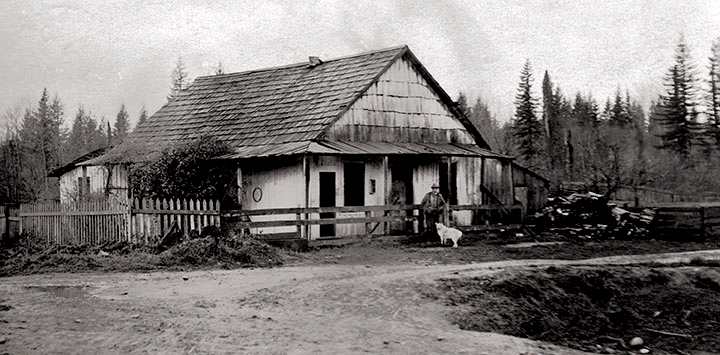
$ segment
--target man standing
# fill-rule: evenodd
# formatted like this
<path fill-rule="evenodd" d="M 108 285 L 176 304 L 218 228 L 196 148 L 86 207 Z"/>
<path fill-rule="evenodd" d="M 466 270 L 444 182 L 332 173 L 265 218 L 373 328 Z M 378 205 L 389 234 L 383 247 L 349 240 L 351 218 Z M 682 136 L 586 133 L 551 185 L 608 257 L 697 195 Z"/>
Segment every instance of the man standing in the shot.
<path fill-rule="evenodd" d="M 427 237 L 432 238 L 432 234 L 436 234 L 436 228 L 435 223 L 439 223 L 439 218 L 443 211 L 445 201 L 440 193 L 440 186 L 435 182 L 431 187 L 431 191 L 425 195 L 421 203 L 423 206 L 424 216 L 426 228 L 426 233 L 432 233 Z"/>

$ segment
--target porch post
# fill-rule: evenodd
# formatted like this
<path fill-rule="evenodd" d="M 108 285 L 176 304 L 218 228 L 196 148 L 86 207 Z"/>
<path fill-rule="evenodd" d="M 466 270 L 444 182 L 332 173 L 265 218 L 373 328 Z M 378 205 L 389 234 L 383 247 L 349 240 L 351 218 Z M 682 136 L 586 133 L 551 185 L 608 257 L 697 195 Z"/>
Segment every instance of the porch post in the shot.
<path fill-rule="evenodd" d="M 123 166 L 126 173 L 127 179 L 127 192 L 126 196 L 127 206 L 127 241 L 132 243 L 133 231 L 133 217 L 132 210 L 134 203 L 134 198 L 132 188 L 130 168 L 129 163 L 124 165 L 117 165 L 118 167 Z"/>
<path fill-rule="evenodd" d="M 236 183 L 238 187 L 237 196 L 238 202 L 237 200 L 238 205 L 242 207 L 243 209 L 243 197 L 244 193 L 243 180 L 242 169 L 239 164 L 240 163 L 237 163 L 236 174 Z"/>
<path fill-rule="evenodd" d="M 384 205 L 386 206 L 390 205 L 391 201 L 390 202 L 391 187 L 389 165 L 389 156 L 385 155 L 383 158 L 384 185 Z M 383 224 L 384 229 L 383 234 L 388 236 L 390 233 L 390 222 L 386 220 Z M 387 215 L 388 211 L 385 211 L 384 215 Z"/>
<path fill-rule="evenodd" d="M 311 179 L 309 155 L 306 152 L 303 156 L 303 172 L 305 180 L 305 208 L 309 208 L 310 194 L 310 183 Z M 311 237 L 310 234 L 310 225 L 303 225 L 301 231 L 301 238 L 305 238 L 309 241 Z M 309 219 L 309 214 L 305 213 L 304 215 L 304 219 Z"/>
<path fill-rule="evenodd" d="M 447 155 L 446 168 L 446 175 L 444 178 L 446 182 L 446 186 L 448 187 L 447 191 L 446 202 L 444 206 L 443 216 L 444 216 L 443 224 L 449 227 L 450 217 L 450 207 L 449 209 L 450 201 L 450 197 L 453 188 L 451 178 L 451 165 L 452 157 Z"/>

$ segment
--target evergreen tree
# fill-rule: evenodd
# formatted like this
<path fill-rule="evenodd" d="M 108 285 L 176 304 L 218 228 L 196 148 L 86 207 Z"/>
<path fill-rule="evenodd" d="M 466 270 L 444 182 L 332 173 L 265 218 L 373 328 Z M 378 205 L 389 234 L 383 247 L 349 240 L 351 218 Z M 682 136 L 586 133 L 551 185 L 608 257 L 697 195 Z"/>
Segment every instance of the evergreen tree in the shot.
<path fill-rule="evenodd" d="M 125 104 L 123 103 L 116 117 L 112 140 L 114 145 L 118 144 L 124 141 L 129 131 L 129 116 L 126 110 Z"/>
<path fill-rule="evenodd" d="M 22 160 L 21 176 L 24 186 L 23 190 L 27 192 L 34 199 L 52 199 L 57 197 L 56 185 L 47 178 L 47 174 L 60 165 L 60 145 L 62 140 L 60 127 L 62 123 L 62 105 L 57 97 L 51 102 L 47 90 L 44 89 L 36 110 L 26 112 L 20 132 L 20 139 Z"/>
<path fill-rule="evenodd" d="M 0 120 L 6 124 L 4 133 L 0 139 L 0 201 L 11 202 L 25 202 L 34 198 L 25 191 L 21 173 L 24 164 L 23 160 L 22 143 L 20 139 L 20 133 L 23 117 L 30 110 L 19 105 L 18 106 L 8 109 Z"/>
<path fill-rule="evenodd" d="M 84 107 L 80 106 L 75 116 L 71 130 L 65 147 L 66 153 L 71 159 L 75 159 L 93 151 L 107 146 L 107 138 L 102 124 L 100 124 L 94 119 L 90 113 L 86 113 Z"/>
<path fill-rule="evenodd" d="M 50 109 L 51 116 L 50 121 L 51 125 L 52 135 L 56 140 L 52 146 L 53 154 L 59 159 L 54 164 L 55 167 L 65 164 L 67 161 L 66 157 L 61 154 L 63 145 L 67 139 L 68 131 L 62 127 L 64 120 L 64 107 L 56 93 L 53 99 Z"/>
<path fill-rule="evenodd" d="M 611 108 L 608 113 L 608 124 L 622 128 L 632 127 L 633 125 L 632 119 L 629 114 L 628 111 L 629 102 L 624 101 L 620 93 L 620 89 L 618 88 L 615 98 L 614 102 Z"/>
<path fill-rule="evenodd" d="M 505 143 L 505 135 L 499 123 L 489 110 L 488 106 L 478 97 L 470 112 L 469 118 L 471 122 L 483 136 L 483 137 L 493 150 L 504 154 L 509 153 Z"/>
<path fill-rule="evenodd" d="M 553 85 L 550 78 L 549 73 L 545 71 L 542 90 L 543 94 L 543 121 L 545 130 L 547 146 L 546 151 L 550 172 L 549 170 L 551 180 L 559 181 L 564 180 L 565 176 L 569 174 L 569 166 L 572 162 L 573 158 L 569 152 L 572 148 L 572 143 L 569 138 L 572 134 L 568 128 L 568 124 L 572 114 L 572 110 L 571 106 L 564 97 L 559 87 Z"/>
<path fill-rule="evenodd" d="M 140 125 L 147 120 L 148 116 L 147 111 L 145 106 L 144 104 L 140 112 L 137 126 L 136 127 Z"/>
<path fill-rule="evenodd" d="M 520 162 L 527 167 L 538 169 L 543 167 L 542 160 L 544 131 L 541 123 L 536 116 L 537 101 L 532 94 L 532 81 L 533 81 L 530 61 L 528 58 L 522 68 L 515 101 L 516 110 L 513 120 L 513 130 L 512 128 L 513 139 L 517 148 Z"/>
<path fill-rule="evenodd" d="M 648 125 L 647 130 L 648 134 L 647 138 L 650 146 L 654 148 L 661 148 L 662 144 L 661 137 L 665 134 L 665 130 L 661 122 L 662 118 L 664 117 L 663 108 L 659 101 L 653 101 L 650 105 L 648 116 Z"/>
<path fill-rule="evenodd" d="M 458 98 L 455 103 L 456 103 L 457 108 L 467 117 L 469 117 L 471 113 L 471 108 L 469 105 L 468 100 L 465 94 L 466 93 L 460 92 Z"/>
<path fill-rule="evenodd" d="M 542 119 L 546 137 L 549 139 L 552 135 L 550 126 L 554 124 L 556 120 L 554 116 L 553 89 L 547 69 L 544 74 L 542 85 L 543 103 L 543 117 Z"/>
<path fill-rule="evenodd" d="M 176 66 L 173 71 L 171 77 L 171 89 L 170 93 L 167 98 L 169 102 L 181 91 L 188 87 L 189 81 L 189 76 L 184 60 L 181 55 L 176 62 Z"/>
<path fill-rule="evenodd" d="M 599 117 L 597 106 L 592 97 L 584 98 L 579 91 L 576 95 L 575 102 L 572 111 L 572 115 L 576 123 L 579 127 L 586 128 L 597 127 Z"/>
<path fill-rule="evenodd" d="M 676 49 L 675 64 L 669 69 L 665 78 L 666 94 L 659 97 L 663 108 L 660 122 L 666 130 L 662 136 L 662 147 L 669 149 L 684 157 L 688 157 L 698 132 L 697 115 L 698 117 L 697 105 L 696 80 L 693 72 L 694 68 L 690 61 L 689 51 L 682 37 Z"/>
<path fill-rule="evenodd" d="M 711 49 L 711 55 L 709 58 L 709 67 L 710 71 L 709 76 L 709 86 L 707 118 L 707 127 L 708 135 L 712 140 L 716 146 L 720 146 L 720 38 L 713 42 Z"/>

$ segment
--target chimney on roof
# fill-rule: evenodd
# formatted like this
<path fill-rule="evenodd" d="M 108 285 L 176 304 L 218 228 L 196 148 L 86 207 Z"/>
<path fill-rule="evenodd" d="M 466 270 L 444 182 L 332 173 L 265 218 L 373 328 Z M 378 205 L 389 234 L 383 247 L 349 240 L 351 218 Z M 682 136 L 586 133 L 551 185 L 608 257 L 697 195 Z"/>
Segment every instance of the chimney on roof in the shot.
<path fill-rule="evenodd" d="M 309 63 L 308 67 L 311 68 L 319 65 L 323 63 L 323 62 L 319 57 L 315 56 L 309 56 Z"/>

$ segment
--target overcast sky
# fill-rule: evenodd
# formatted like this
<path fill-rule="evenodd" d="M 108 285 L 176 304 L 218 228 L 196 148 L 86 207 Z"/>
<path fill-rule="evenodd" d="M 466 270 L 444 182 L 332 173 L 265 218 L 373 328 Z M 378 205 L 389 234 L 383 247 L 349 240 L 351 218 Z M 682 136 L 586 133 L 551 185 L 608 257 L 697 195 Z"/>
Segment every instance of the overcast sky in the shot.
<path fill-rule="evenodd" d="M 481 96 L 500 119 L 510 119 L 520 71 L 526 58 L 531 60 L 538 94 L 545 69 L 566 94 L 590 93 L 602 102 L 619 88 L 648 103 L 662 88 L 662 77 L 673 62 L 673 53 L 682 33 L 703 78 L 707 76 L 707 59 L 712 41 L 720 36 L 720 0 L 582 1 L 532 1 L 410 0 L 369 2 L 356 0 L 268 1 L 131 0 L 113 1 L 73 0 L 66 1 L 4 0 L 0 1 L 0 113 L 23 102 L 35 106 L 45 86 L 65 104 L 65 120 L 70 124 L 80 104 L 95 115 L 113 122 L 121 104 L 125 103 L 134 124 L 143 104 L 151 114 L 163 105 L 169 90 L 171 72 L 179 55 L 184 57 L 191 77 L 212 74 L 219 60 L 227 73 L 307 61 L 309 55 L 327 59 L 372 50 L 406 44 L 453 99 L 462 91 L 472 98 Z"/>

